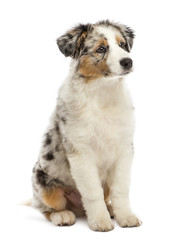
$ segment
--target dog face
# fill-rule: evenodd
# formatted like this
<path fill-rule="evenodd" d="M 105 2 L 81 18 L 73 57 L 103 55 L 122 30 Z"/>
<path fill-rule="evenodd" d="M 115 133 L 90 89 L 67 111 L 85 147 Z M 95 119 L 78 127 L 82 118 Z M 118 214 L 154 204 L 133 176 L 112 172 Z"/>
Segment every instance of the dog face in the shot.
<path fill-rule="evenodd" d="M 58 39 L 57 41 L 60 51 L 66 56 L 70 56 L 77 60 L 77 66 L 76 70 L 79 75 L 87 80 L 92 80 L 97 78 L 115 76 L 119 76 L 124 75 L 132 71 L 133 64 L 132 60 L 129 56 L 129 54 L 133 44 L 134 35 L 133 30 L 123 25 L 119 24 L 112 23 L 108 21 L 102 21 L 95 24 L 80 25 L 69 31 Z"/>

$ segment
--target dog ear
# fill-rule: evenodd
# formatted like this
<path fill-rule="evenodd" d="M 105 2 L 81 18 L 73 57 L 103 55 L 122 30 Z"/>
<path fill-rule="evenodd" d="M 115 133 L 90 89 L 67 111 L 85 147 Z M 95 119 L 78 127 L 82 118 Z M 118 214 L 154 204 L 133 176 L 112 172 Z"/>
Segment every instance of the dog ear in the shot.
<path fill-rule="evenodd" d="M 67 32 L 63 35 L 57 39 L 57 43 L 60 50 L 66 57 L 69 56 L 73 58 L 77 58 L 79 55 L 84 46 L 84 42 L 86 38 L 89 31 L 92 31 L 93 27 L 91 26 L 93 25 L 87 24 L 86 25 L 80 24 Z"/>
<path fill-rule="evenodd" d="M 133 41 L 135 37 L 134 31 L 132 29 L 125 25 L 119 24 L 115 26 L 118 26 L 116 27 L 120 29 L 120 31 L 122 34 L 126 42 L 125 48 L 126 48 L 129 53 L 130 51 L 131 50 L 133 45 Z"/>
<path fill-rule="evenodd" d="M 135 37 L 134 31 L 130 28 L 124 25 L 121 27 L 121 29 L 123 33 L 123 35 L 126 41 L 126 46 L 125 46 L 128 52 L 130 52 L 130 49 L 131 51 L 133 45 L 133 41 Z"/>

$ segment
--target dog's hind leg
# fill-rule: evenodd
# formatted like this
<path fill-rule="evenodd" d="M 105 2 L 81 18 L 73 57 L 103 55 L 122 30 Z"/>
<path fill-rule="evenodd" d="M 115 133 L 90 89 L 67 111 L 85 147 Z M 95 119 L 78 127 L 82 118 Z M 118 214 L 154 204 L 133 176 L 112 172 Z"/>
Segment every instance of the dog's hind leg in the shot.
<path fill-rule="evenodd" d="M 44 171 L 40 165 L 40 163 L 37 163 L 34 168 L 33 171 L 33 199 L 32 203 L 33 207 L 34 207 L 40 210 L 40 212 L 44 214 L 50 221 L 56 225 L 62 226 L 65 225 L 71 225 L 75 223 L 76 219 L 76 217 L 72 210 L 69 207 L 67 196 L 69 191 L 70 193 L 73 189 L 70 187 L 66 187 L 64 183 L 63 183 L 57 179 L 51 177 Z"/>
<path fill-rule="evenodd" d="M 44 215 L 53 223 L 58 226 L 72 225 L 75 223 L 76 219 L 76 218 L 75 214 L 71 211 L 67 210 L 67 200 L 65 196 L 65 192 L 63 188 L 58 187 L 54 187 L 49 190 L 43 190 L 42 195 L 42 199 L 43 203 L 53 210 L 45 212 Z"/>

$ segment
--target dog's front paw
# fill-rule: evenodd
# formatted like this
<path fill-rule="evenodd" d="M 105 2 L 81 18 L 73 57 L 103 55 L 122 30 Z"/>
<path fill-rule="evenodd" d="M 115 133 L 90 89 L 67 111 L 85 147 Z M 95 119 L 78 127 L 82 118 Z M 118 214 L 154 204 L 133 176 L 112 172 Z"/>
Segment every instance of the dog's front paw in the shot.
<path fill-rule="evenodd" d="M 141 220 L 137 218 L 134 214 L 129 214 L 131 215 L 121 215 L 116 217 L 116 220 L 121 227 L 137 227 L 141 225 L 142 224 Z"/>
<path fill-rule="evenodd" d="M 88 223 L 90 228 L 95 231 L 99 231 L 104 232 L 110 231 L 114 229 L 114 227 L 113 223 L 109 217 L 99 217 L 101 218 L 93 219 L 88 219 Z"/>

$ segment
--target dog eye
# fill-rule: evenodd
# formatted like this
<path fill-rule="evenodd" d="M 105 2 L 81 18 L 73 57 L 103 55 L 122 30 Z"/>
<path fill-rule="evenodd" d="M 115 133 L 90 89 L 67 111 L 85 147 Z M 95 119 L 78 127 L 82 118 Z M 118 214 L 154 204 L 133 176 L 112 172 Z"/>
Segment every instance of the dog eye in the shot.
<path fill-rule="evenodd" d="M 119 44 L 119 45 L 121 48 L 125 48 L 125 42 L 122 42 L 122 40 Z"/>
<path fill-rule="evenodd" d="M 106 48 L 102 46 L 101 46 L 95 51 L 98 53 L 105 53 L 106 52 Z"/>

